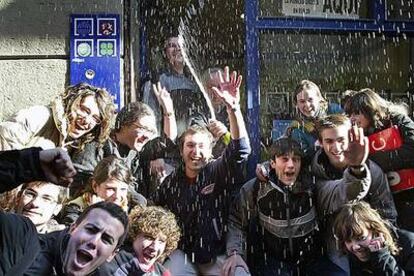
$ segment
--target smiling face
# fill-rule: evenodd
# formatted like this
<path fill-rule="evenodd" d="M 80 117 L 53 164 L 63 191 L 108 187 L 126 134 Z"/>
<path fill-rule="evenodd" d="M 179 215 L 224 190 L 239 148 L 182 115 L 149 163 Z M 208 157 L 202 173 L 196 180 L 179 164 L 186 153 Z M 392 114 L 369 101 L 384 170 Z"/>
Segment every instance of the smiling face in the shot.
<path fill-rule="evenodd" d="M 99 108 L 95 98 L 93 95 L 88 95 L 79 100 L 75 100 L 72 107 L 69 121 L 68 134 L 72 139 L 77 139 L 88 133 L 92 131 L 96 126 L 101 124 L 101 120 Z"/>
<path fill-rule="evenodd" d="M 283 155 L 279 156 L 272 160 L 270 162 L 271 167 L 275 170 L 278 177 L 279 181 L 285 185 L 290 186 L 294 184 L 299 174 L 301 166 L 301 157 L 293 154 L 293 153 Z"/>
<path fill-rule="evenodd" d="M 122 207 L 122 203 L 126 202 L 127 198 L 128 188 L 128 184 L 122 181 L 118 180 L 114 178 L 110 178 L 105 181 L 99 184 L 98 184 L 94 181 L 92 185 L 93 187 L 94 192 L 101 198 L 106 201 L 109 201 L 114 203 Z"/>
<path fill-rule="evenodd" d="M 120 130 L 116 134 L 116 138 L 118 142 L 127 146 L 131 149 L 140 152 L 146 143 L 152 139 L 157 135 L 156 124 L 155 116 L 143 116 L 135 122 L 129 125 L 122 126 Z"/>
<path fill-rule="evenodd" d="M 184 139 L 183 148 L 181 153 L 185 166 L 185 171 L 187 176 L 191 178 L 196 177 L 200 170 L 206 165 L 212 154 L 211 142 L 207 134 L 198 132 L 193 134 L 187 134 Z"/>
<path fill-rule="evenodd" d="M 66 275 L 86 275 L 94 271 L 95 269 L 106 261 L 110 261 L 115 255 L 115 251 L 117 247 L 118 241 L 125 231 L 123 224 L 117 219 L 112 216 L 106 211 L 99 208 L 95 208 L 89 212 L 83 220 L 77 224 L 73 224 L 70 229 L 70 238 L 68 242 L 64 257 L 64 266 Z"/>
<path fill-rule="evenodd" d="M 348 148 L 349 143 L 349 139 L 348 135 L 350 127 L 347 125 L 340 125 L 333 128 L 327 128 L 322 130 L 320 134 L 322 147 L 330 162 L 334 167 L 343 169 L 347 165 L 346 162 L 344 153 Z"/>
<path fill-rule="evenodd" d="M 177 37 L 170 37 L 166 42 L 165 48 L 165 52 L 168 62 L 173 66 L 177 65 L 178 64 L 184 64 L 184 60 L 182 55 L 181 48 L 178 41 L 180 39 Z"/>
<path fill-rule="evenodd" d="M 15 212 L 29 218 L 31 220 L 38 230 L 50 220 L 52 216 L 57 214 L 60 210 L 62 206 L 58 203 L 58 199 L 60 191 L 59 187 L 53 184 L 45 183 L 39 185 L 39 182 L 32 182 L 22 191 L 18 199 L 17 207 Z"/>
<path fill-rule="evenodd" d="M 320 94 L 314 89 L 306 89 L 296 95 L 296 106 L 301 114 L 306 117 L 313 118 L 316 114 L 320 108 L 320 104 L 321 100 Z"/>
<path fill-rule="evenodd" d="M 364 228 L 362 234 L 358 236 L 344 242 L 346 248 L 348 252 L 353 254 L 356 257 L 362 262 L 365 262 L 369 260 L 370 254 L 368 247 L 370 245 L 372 238 L 373 240 L 373 232 L 365 228 Z"/>
<path fill-rule="evenodd" d="M 148 271 L 159 258 L 163 254 L 166 247 L 166 242 L 167 238 L 164 234 L 160 233 L 155 237 L 141 233 L 136 238 L 133 243 L 133 247 L 136 255 L 139 261 L 141 267 L 144 271 Z"/>

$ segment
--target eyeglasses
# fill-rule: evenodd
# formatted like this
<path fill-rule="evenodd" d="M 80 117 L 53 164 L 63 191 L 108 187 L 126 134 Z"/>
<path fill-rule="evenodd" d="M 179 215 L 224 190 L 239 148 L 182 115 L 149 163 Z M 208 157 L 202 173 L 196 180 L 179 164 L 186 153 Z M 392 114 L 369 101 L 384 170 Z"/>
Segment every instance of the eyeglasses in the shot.
<path fill-rule="evenodd" d="M 82 117 L 85 118 L 91 118 L 93 119 L 89 122 L 92 122 L 93 126 L 99 125 L 103 122 L 102 121 L 97 115 L 93 114 L 91 114 L 91 111 L 86 107 L 82 105 L 80 105 L 78 109 L 77 107 L 76 113 Z"/>
<path fill-rule="evenodd" d="M 43 194 L 39 195 L 36 191 L 29 189 L 27 189 L 22 192 L 23 196 L 30 201 L 32 201 L 36 199 L 36 198 L 40 198 L 44 203 L 53 204 L 53 203 L 57 203 L 57 199 L 55 199 L 46 194 Z"/>

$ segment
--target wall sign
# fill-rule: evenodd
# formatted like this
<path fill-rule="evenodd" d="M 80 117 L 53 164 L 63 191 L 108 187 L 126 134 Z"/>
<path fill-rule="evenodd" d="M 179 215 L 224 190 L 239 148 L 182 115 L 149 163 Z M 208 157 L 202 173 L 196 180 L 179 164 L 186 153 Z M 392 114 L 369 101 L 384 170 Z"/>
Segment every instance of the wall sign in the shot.
<path fill-rule="evenodd" d="M 359 5 L 361 0 L 283 0 L 282 10 L 283 14 L 287 16 L 295 16 L 308 17 L 346 19 L 355 19 L 359 18 Z"/>
<path fill-rule="evenodd" d="M 71 15 L 70 57 L 70 83 L 73 85 L 80 82 L 84 82 L 107 89 L 111 94 L 118 109 L 122 107 L 123 102 L 121 90 L 121 56 L 120 15 L 81 14 Z"/>

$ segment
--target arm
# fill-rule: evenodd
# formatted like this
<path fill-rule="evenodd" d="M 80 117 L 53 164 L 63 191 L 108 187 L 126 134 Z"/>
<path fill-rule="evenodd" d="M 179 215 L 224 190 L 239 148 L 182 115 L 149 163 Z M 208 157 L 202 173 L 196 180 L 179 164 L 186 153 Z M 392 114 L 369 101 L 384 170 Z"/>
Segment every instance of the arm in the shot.
<path fill-rule="evenodd" d="M 217 96 L 221 98 L 227 109 L 228 116 L 230 127 L 231 138 L 234 140 L 243 138 L 247 136 L 247 132 L 242 114 L 240 108 L 240 88 L 242 80 L 242 76 L 237 76 L 237 74 L 234 70 L 230 77 L 229 73 L 229 69 L 226 65 L 224 72 L 224 80 L 222 73 L 219 73 L 220 77 L 220 89 L 216 87 L 212 87 Z"/>
<path fill-rule="evenodd" d="M 0 123 L 0 150 L 11 150 L 16 149 L 25 148 L 30 141 L 32 137 L 36 134 L 45 126 L 47 122 L 51 117 L 51 112 L 49 108 L 44 106 L 34 106 L 27 109 L 21 110 L 17 113 L 8 121 Z M 34 118 L 33 114 L 37 114 Z"/>
<path fill-rule="evenodd" d="M 350 173 L 350 169 L 346 169 L 342 179 L 332 180 L 322 180 L 320 179 L 316 181 L 318 210 L 323 215 L 334 213 L 345 204 L 353 200 L 362 200 L 368 193 L 371 183 L 371 175 L 368 167 L 364 165 L 366 175 L 360 178 Z"/>
<path fill-rule="evenodd" d="M 49 150 L 42 150 L 39 148 L 28 148 L 28 149 L 0 152 L 0 182 L 4 184 L 0 186 L 0 193 L 11 190 L 19 185 L 19 184 L 36 180 L 45 180 L 64 186 L 66 186 L 71 183 L 76 172 L 67 153 L 63 150 L 58 148 Z"/>
<path fill-rule="evenodd" d="M 248 272 L 248 268 L 242 257 L 245 256 L 247 230 L 249 223 L 249 219 L 256 217 L 256 212 L 254 200 L 255 185 L 259 185 L 256 179 L 252 179 L 245 184 L 241 189 L 230 210 L 230 214 L 228 220 L 228 230 L 226 238 L 226 250 L 228 258 L 223 266 L 223 271 L 225 275 L 232 275 L 231 273 L 235 271 L 235 266 L 242 266 Z"/>
<path fill-rule="evenodd" d="M 174 111 L 173 102 L 170 94 L 165 88 L 161 86 L 159 81 L 156 86 L 154 83 L 153 88 L 154 93 L 156 96 L 158 101 L 162 108 L 163 114 L 163 126 L 164 132 L 167 137 L 173 141 L 177 138 L 177 125 Z"/>

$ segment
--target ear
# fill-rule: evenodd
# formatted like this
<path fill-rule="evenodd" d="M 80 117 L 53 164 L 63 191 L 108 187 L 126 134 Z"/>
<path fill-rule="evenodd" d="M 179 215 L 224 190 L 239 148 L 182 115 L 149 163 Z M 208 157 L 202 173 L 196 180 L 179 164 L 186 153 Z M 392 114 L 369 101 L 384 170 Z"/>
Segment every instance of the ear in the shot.
<path fill-rule="evenodd" d="M 69 234 L 70 234 L 75 230 L 77 226 L 76 222 L 75 222 L 71 224 L 69 228 Z"/>
<path fill-rule="evenodd" d="M 276 168 L 276 163 L 274 159 L 270 159 L 270 167 L 275 170 Z"/>
<path fill-rule="evenodd" d="M 93 192 L 96 193 L 96 190 L 98 185 L 95 180 L 92 180 L 91 185 Z"/>
<path fill-rule="evenodd" d="M 111 262 L 114 257 L 118 254 L 119 250 L 119 248 L 118 248 L 113 251 L 115 252 L 111 252 L 113 253 L 106 259 L 106 262 Z"/>

